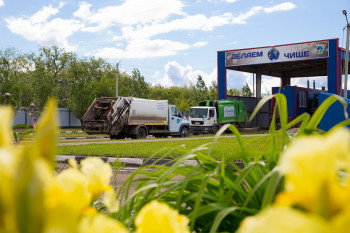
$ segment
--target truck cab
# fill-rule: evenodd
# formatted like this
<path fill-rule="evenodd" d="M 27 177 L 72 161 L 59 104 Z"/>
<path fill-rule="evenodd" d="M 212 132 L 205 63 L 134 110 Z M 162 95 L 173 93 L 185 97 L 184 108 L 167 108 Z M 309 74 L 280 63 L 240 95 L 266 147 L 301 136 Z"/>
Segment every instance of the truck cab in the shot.
<path fill-rule="evenodd" d="M 211 133 L 216 134 L 222 125 L 229 123 L 230 124 L 234 124 L 239 127 L 244 127 L 247 121 L 247 113 L 244 105 L 242 101 L 236 100 L 208 100 L 199 102 L 199 106 L 190 108 L 190 116 L 189 120 L 190 124 L 190 132 L 194 134 L 207 133 Z"/>
<path fill-rule="evenodd" d="M 194 134 L 207 133 L 214 133 L 214 134 L 218 131 L 220 126 L 219 125 L 217 121 L 217 112 L 215 107 L 197 106 L 199 107 L 194 107 L 190 108 L 190 119 L 189 117 L 190 125 L 190 132 Z"/>
<path fill-rule="evenodd" d="M 169 105 L 169 131 L 172 133 L 186 133 L 188 134 L 190 132 L 181 132 L 181 128 L 184 126 L 189 126 L 189 122 L 188 121 L 180 112 L 175 105 Z M 187 135 L 181 135 L 184 136 L 189 136 Z M 188 130 L 188 127 L 187 128 Z"/>

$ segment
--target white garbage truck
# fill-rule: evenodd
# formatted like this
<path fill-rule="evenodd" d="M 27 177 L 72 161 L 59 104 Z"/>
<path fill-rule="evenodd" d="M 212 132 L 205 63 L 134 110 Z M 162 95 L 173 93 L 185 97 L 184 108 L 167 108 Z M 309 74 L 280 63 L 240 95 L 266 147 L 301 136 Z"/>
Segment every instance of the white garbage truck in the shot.
<path fill-rule="evenodd" d="M 157 137 L 175 136 L 188 137 L 189 133 L 189 122 L 174 105 L 170 105 L 167 100 L 151 100 L 132 97 L 104 97 L 102 98 L 96 98 L 81 119 L 82 127 L 83 131 L 89 134 L 106 134 L 110 135 L 110 139 L 123 139 L 127 137 L 135 139 L 145 138 L 149 135 L 153 135 Z"/>

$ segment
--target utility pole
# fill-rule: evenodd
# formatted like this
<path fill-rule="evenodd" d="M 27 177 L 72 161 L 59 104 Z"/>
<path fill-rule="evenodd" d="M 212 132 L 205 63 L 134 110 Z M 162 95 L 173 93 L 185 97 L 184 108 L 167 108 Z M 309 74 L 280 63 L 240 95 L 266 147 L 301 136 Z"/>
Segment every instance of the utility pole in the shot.
<path fill-rule="evenodd" d="M 346 45 L 345 62 L 345 69 L 344 86 L 344 98 L 347 98 L 347 93 L 348 75 L 349 71 L 348 67 L 349 59 L 349 35 L 350 25 L 347 18 L 347 14 L 346 10 L 343 10 L 343 14 L 345 15 L 347 23 L 347 28 Z"/>
<path fill-rule="evenodd" d="M 118 80 L 119 76 L 118 78 L 119 72 L 119 63 L 117 63 L 116 66 L 116 97 L 118 97 Z"/>

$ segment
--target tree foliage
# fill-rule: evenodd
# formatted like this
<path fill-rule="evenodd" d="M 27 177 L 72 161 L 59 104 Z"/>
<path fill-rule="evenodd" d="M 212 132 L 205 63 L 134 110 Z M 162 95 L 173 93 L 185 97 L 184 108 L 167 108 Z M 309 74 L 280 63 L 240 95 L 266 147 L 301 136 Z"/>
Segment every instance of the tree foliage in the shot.
<path fill-rule="evenodd" d="M 243 87 L 241 91 L 242 92 L 242 96 L 247 97 L 252 97 L 253 95 L 253 93 L 252 93 L 248 84 L 247 82 Z"/>
<path fill-rule="evenodd" d="M 59 107 L 71 108 L 75 115 L 79 118 L 84 114 L 84 110 L 90 106 L 94 98 L 116 96 L 116 70 L 115 66 L 100 58 L 90 57 L 79 58 L 75 53 L 68 52 L 58 47 L 41 47 L 37 53 L 24 54 L 13 48 L 0 50 L 0 101 L 4 103 L 4 93 L 10 93 L 11 97 L 7 103 L 17 107 L 28 107 L 31 103 L 35 103 L 35 109 L 42 110 L 49 97 L 56 97 Z M 169 104 L 174 104 L 178 107 L 180 111 L 187 112 L 190 107 L 197 105 L 199 101 L 213 99 L 217 99 L 217 83 L 213 81 L 210 85 L 206 84 L 201 75 L 199 75 L 195 83 L 191 83 L 186 86 L 174 86 L 167 88 L 157 85 L 152 85 L 146 82 L 145 78 L 136 67 L 131 74 L 124 72 L 118 72 L 118 96 L 130 96 L 151 99 L 161 99 L 168 100 Z M 242 90 L 230 89 L 227 94 L 248 96 L 252 95 L 247 83 Z"/>

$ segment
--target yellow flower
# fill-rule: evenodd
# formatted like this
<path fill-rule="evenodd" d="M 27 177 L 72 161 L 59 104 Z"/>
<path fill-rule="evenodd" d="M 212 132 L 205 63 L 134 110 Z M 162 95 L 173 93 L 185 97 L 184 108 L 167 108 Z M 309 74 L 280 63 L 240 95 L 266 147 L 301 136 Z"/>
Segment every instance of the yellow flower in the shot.
<path fill-rule="evenodd" d="M 47 191 L 47 199 L 46 199 L 48 207 L 51 208 L 65 204 L 70 205 L 72 209 L 75 209 L 75 211 L 80 211 L 84 208 L 88 207 L 91 202 L 91 195 L 88 190 L 88 181 L 86 177 L 81 172 L 76 169 L 69 168 L 63 171 L 54 178 L 51 182 Z"/>
<path fill-rule="evenodd" d="M 92 195 L 92 200 L 96 200 L 102 193 L 110 188 L 109 184 L 112 176 L 112 170 L 111 166 L 107 163 L 104 163 L 102 159 L 94 157 L 90 157 L 85 159 L 81 162 L 81 169 L 82 173 L 86 175 L 88 182 L 88 189 L 89 191 Z"/>
<path fill-rule="evenodd" d="M 267 208 L 255 216 L 246 218 L 240 227 L 237 233 L 264 232 L 272 233 L 277 232 L 291 233 L 308 232 L 332 233 L 330 232 L 345 233 L 349 232 L 350 214 L 350 131 L 344 128 L 339 128 L 322 136 L 306 136 L 297 138 L 295 142 L 291 144 L 283 154 L 279 162 L 280 171 L 285 175 L 285 191 L 278 195 L 273 206 Z"/>
<path fill-rule="evenodd" d="M 12 118 L 13 112 L 11 108 L 2 106 L 0 109 L 0 114 L 1 118 L 0 123 L 0 147 L 10 146 L 11 144 L 11 132 Z"/>
<path fill-rule="evenodd" d="M 65 170 L 52 179 L 45 193 L 45 205 L 47 212 L 45 219 L 45 232 L 57 232 L 62 231 L 76 233 L 81 213 L 85 210 L 84 209 L 89 207 L 91 200 L 91 195 L 88 191 L 88 182 L 85 176 L 79 170 L 70 168 L 70 169 Z"/>
<path fill-rule="evenodd" d="M 15 221 L 15 216 L 16 212 L 14 196 L 14 187 L 13 182 L 14 172 L 13 168 L 15 165 L 15 158 L 11 151 L 4 149 L 0 149 L 0 232 L 17 232 L 16 222 Z"/>
<path fill-rule="evenodd" d="M 178 213 L 178 211 L 171 208 L 167 205 L 163 203 L 156 201 L 152 201 L 144 206 L 137 215 L 135 221 L 136 229 L 136 233 L 189 233 L 188 225 L 189 221 L 187 217 Z"/>
<path fill-rule="evenodd" d="M 102 215 L 90 215 L 83 217 L 81 221 L 80 221 L 78 233 L 95 233 L 99 232 L 110 233 L 128 233 L 128 231 L 125 226 L 121 223 L 115 220 Z"/>
<path fill-rule="evenodd" d="M 104 205 L 108 208 L 110 212 L 117 212 L 119 209 L 119 202 L 116 197 L 116 195 L 112 187 L 109 188 L 111 189 L 106 190 L 104 193 L 103 197 L 103 201 Z"/>
<path fill-rule="evenodd" d="M 36 133 L 35 135 L 36 139 L 34 143 L 31 147 L 32 151 L 31 153 L 36 156 L 39 156 L 45 159 L 53 166 L 55 164 L 56 134 L 58 130 L 58 118 L 56 110 L 56 100 L 52 98 L 47 101 L 46 107 L 40 118 L 36 128 Z"/>
<path fill-rule="evenodd" d="M 119 222 L 98 214 L 90 205 L 93 199 L 98 198 L 102 192 L 106 191 L 104 198 L 105 203 L 111 211 L 117 211 L 119 205 L 113 190 L 109 184 L 112 173 L 110 165 L 97 158 L 89 158 L 83 161 L 79 170 L 76 161 L 70 161 L 72 168 L 67 169 L 55 176 L 53 166 L 55 162 L 55 153 L 54 148 L 57 126 L 56 104 L 54 100 L 49 100 L 47 108 L 41 117 L 36 130 L 34 142 L 24 142 L 15 146 L 11 141 L 11 134 L 12 112 L 10 108 L 0 107 L 0 228 L 0 232 L 16 233 L 23 232 L 53 233 L 60 232 L 70 233 L 83 232 L 113 232 L 128 233 L 127 229 Z"/>
<path fill-rule="evenodd" d="M 336 231 L 332 231 L 323 219 L 318 217 L 314 215 L 307 214 L 300 211 L 289 208 L 283 207 L 269 207 L 257 215 L 252 217 L 248 217 L 244 219 L 237 233 L 325 233 L 338 232 Z"/>
<path fill-rule="evenodd" d="M 283 196 L 276 199 L 281 203 L 293 205 L 297 205 L 302 208 L 321 215 L 325 217 L 331 217 L 342 209 L 348 203 L 350 203 L 350 181 L 349 177 L 350 167 L 350 131 L 343 128 L 329 133 L 324 136 L 306 136 L 298 139 L 291 145 L 287 149 L 283 154 L 279 163 L 281 172 L 285 175 L 285 193 L 281 194 Z"/>

